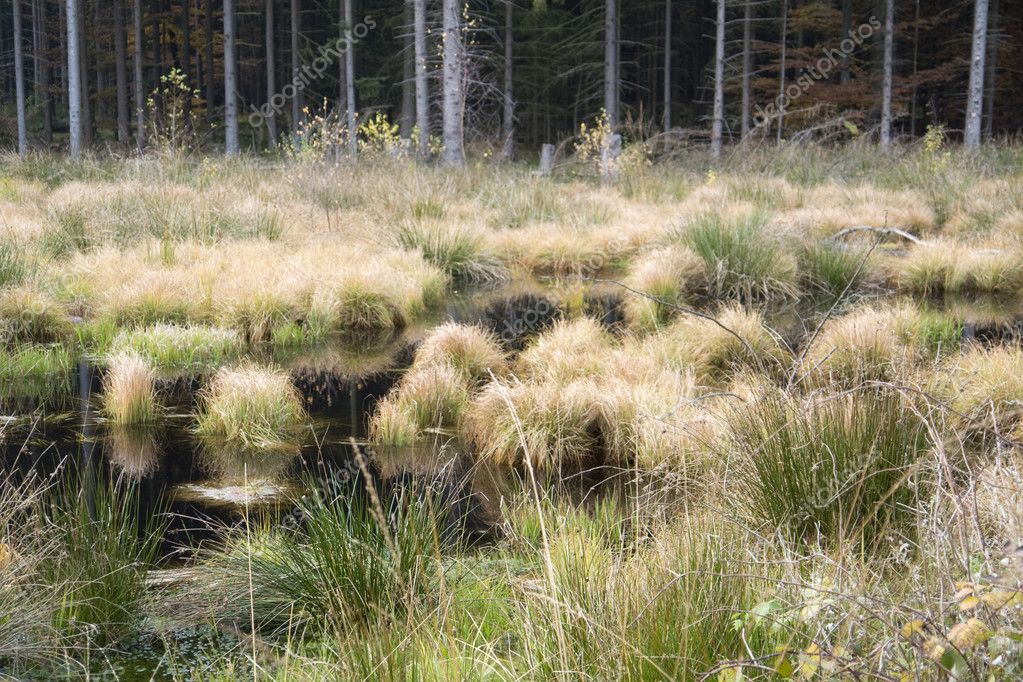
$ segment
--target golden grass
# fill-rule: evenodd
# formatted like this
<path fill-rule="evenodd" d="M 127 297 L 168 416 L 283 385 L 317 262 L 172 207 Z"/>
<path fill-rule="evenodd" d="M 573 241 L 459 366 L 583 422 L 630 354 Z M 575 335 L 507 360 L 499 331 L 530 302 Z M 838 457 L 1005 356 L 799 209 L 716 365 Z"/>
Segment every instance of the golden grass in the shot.
<path fill-rule="evenodd" d="M 434 328 L 424 339 L 416 350 L 415 360 L 416 366 L 426 366 L 450 364 L 469 380 L 475 382 L 487 380 L 491 374 L 501 377 L 507 370 L 507 358 L 493 333 L 478 326 L 449 322 Z"/>
<path fill-rule="evenodd" d="M 378 412 L 371 423 L 371 433 L 375 440 L 385 445 L 407 445 L 421 437 L 427 430 L 455 426 L 469 401 L 471 387 L 465 374 L 447 362 L 413 367 L 402 379 L 397 389 L 382 400 Z"/>
<path fill-rule="evenodd" d="M 611 338 L 596 320 L 589 317 L 582 317 L 572 320 L 561 320 L 540 336 L 517 357 L 515 365 L 516 372 L 520 377 L 534 381 L 546 379 L 560 382 L 597 374 L 601 371 L 611 346 Z"/>
<path fill-rule="evenodd" d="M 683 304 L 697 291 L 705 285 L 704 262 L 686 246 L 674 245 L 655 250 L 638 257 L 631 263 L 628 274 L 624 281 L 627 286 L 646 295 L 642 296 L 631 292 L 626 292 L 625 305 L 625 315 L 630 324 L 638 329 L 649 330 L 656 329 L 666 324 L 675 313 L 671 306 Z"/>
<path fill-rule="evenodd" d="M 156 373 L 152 366 L 140 356 L 129 353 L 121 353 L 109 359 L 104 382 L 103 401 L 105 414 L 110 421 L 119 425 L 135 425 L 155 423 L 159 415 L 159 405 L 155 389 Z"/>
<path fill-rule="evenodd" d="M 996 429 L 1004 435 L 1012 432 L 1019 422 L 1019 418 L 1023 413 L 1023 350 L 1017 348 L 995 347 L 990 349 L 972 348 L 959 357 L 951 358 L 945 365 L 937 377 L 937 391 L 946 399 L 953 410 L 978 426 Z"/>
<path fill-rule="evenodd" d="M 202 437 L 220 440 L 233 445 L 261 449 L 289 447 L 296 441 L 298 429 L 305 420 L 305 412 L 301 398 L 287 373 L 279 369 L 248 364 L 233 368 L 221 368 L 200 394 L 200 411 L 197 422 L 197 433 Z"/>
<path fill-rule="evenodd" d="M 897 269 L 894 277 L 902 289 L 924 295 L 947 293 L 953 294 L 968 293 L 1016 294 L 1023 286 L 1023 255 L 1018 250 L 969 248 L 956 243 L 935 242 L 914 246 L 905 258 L 892 261 L 892 266 Z"/>

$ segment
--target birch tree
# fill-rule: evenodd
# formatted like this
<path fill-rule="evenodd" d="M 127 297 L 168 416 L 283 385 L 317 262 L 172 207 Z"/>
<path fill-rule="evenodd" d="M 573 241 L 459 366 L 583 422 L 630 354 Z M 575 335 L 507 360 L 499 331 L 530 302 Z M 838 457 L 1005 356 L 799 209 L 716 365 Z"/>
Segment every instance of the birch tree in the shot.
<path fill-rule="evenodd" d="M 880 138 L 882 150 L 886 151 L 890 150 L 892 141 L 892 101 L 893 67 L 894 21 L 894 0 L 886 0 L 885 13 L 883 72 L 882 103 L 882 112 Z"/>
<path fill-rule="evenodd" d="M 442 0 L 443 14 L 443 68 L 442 81 L 443 97 L 442 126 L 443 148 L 442 159 L 446 165 L 453 167 L 463 167 L 465 163 L 463 145 L 463 50 L 461 30 L 461 3 L 456 0 Z"/>
<path fill-rule="evenodd" d="M 725 0 L 717 0 L 717 13 L 715 26 L 716 30 L 715 45 L 715 73 L 711 151 L 712 157 L 716 159 L 721 157 L 723 129 L 724 105 L 724 58 L 725 52 L 724 48 L 725 34 Z"/>
<path fill-rule="evenodd" d="M 68 86 L 69 138 L 69 152 L 72 159 L 77 160 L 81 157 L 82 137 L 81 105 L 82 101 L 81 90 L 81 58 L 79 42 L 80 32 L 80 19 L 77 0 L 65 0 L 66 14 L 68 68 L 67 66 Z"/>
<path fill-rule="evenodd" d="M 21 158 L 26 157 L 28 148 L 26 117 L 25 94 L 22 19 L 21 14 L 22 10 L 20 0 L 13 0 L 13 25 L 15 76 L 18 144 L 18 153 Z"/>
<path fill-rule="evenodd" d="M 413 8 L 415 69 L 416 125 L 418 129 L 418 150 L 420 158 L 426 158 L 429 154 L 429 99 L 427 65 L 426 30 L 426 0 L 413 0 Z"/>
<path fill-rule="evenodd" d="M 513 27 L 514 15 L 514 5 L 513 0 L 505 0 L 504 53 L 503 104 L 502 127 L 503 145 L 501 155 L 503 159 L 510 159 L 514 152 L 514 85 L 513 81 L 514 73 L 513 65 L 514 47 Z"/>
<path fill-rule="evenodd" d="M 236 23 L 235 0 L 224 0 L 223 13 L 224 50 L 225 144 L 225 155 L 230 156 L 236 156 L 240 153 L 239 142 L 237 92 L 236 37 Z"/>
<path fill-rule="evenodd" d="M 982 126 L 985 64 L 988 24 L 989 0 L 975 0 L 975 14 L 974 21 L 967 107 L 964 142 L 967 149 L 976 149 L 980 147 Z"/>

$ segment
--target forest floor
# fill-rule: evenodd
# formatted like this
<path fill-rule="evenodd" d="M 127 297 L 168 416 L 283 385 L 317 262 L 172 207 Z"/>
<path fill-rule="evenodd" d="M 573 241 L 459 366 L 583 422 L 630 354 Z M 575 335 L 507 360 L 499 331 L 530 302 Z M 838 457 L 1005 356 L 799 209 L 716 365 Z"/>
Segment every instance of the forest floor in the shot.
<path fill-rule="evenodd" d="M 1016 679 L 1023 670 L 1023 149 L 1007 145 L 968 155 L 933 143 L 883 156 L 870 147 L 753 150 L 716 163 L 697 153 L 667 164 L 624 157 L 612 184 L 584 161 L 567 162 L 546 178 L 525 166 L 479 164 L 457 172 L 390 158 L 366 159 L 353 169 L 309 161 L 192 159 L 170 156 L 125 160 L 0 159 L 0 522 L 0 674 L 43 679 L 87 673 L 119 679 L 743 679 L 747 678 Z"/>

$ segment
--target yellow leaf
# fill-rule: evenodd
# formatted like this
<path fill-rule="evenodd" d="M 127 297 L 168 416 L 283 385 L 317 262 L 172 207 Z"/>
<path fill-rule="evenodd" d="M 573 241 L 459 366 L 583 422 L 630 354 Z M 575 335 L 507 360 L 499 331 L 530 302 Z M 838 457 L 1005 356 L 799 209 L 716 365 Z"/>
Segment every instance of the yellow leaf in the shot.
<path fill-rule="evenodd" d="M 981 599 L 985 604 L 993 608 L 1002 608 L 1019 599 L 1021 594 L 1019 591 L 999 590 L 994 590 L 982 596 Z"/>
<path fill-rule="evenodd" d="M 968 611 L 973 609 L 977 607 L 980 603 L 980 598 L 971 595 L 962 599 L 959 605 L 961 611 Z"/>
<path fill-rule="evenodd" d="M 914 620 L 907 623 L 902 627 L 901 632 L 903 638 L 910 639 L 915 634 L 923 632 L 924 624 L 922 620 Z"/>
<path fill-rule="evenodd" d="M 978 618 L 972 618 L 958 624 L 949 631 L 948 638 L 951 643 L 958 649 L 965 650 L 971 649 L 987 641 L 992 635 L 992 633 L 986 624 Z"/>

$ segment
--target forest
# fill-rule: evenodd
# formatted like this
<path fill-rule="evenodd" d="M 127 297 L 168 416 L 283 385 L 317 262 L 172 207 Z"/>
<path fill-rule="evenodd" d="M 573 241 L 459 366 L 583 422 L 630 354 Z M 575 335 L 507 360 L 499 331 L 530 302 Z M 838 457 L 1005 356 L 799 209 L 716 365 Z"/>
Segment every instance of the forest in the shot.
<path fill-rule="evenodd" d="M 286 0 L 1 0 L 0 5 L 0 679 L 157 681 L 262 680 L 743 682 L 747 680 L 1002 682 L 1023 677 L 1023 0 L 407 0 Z"/>

